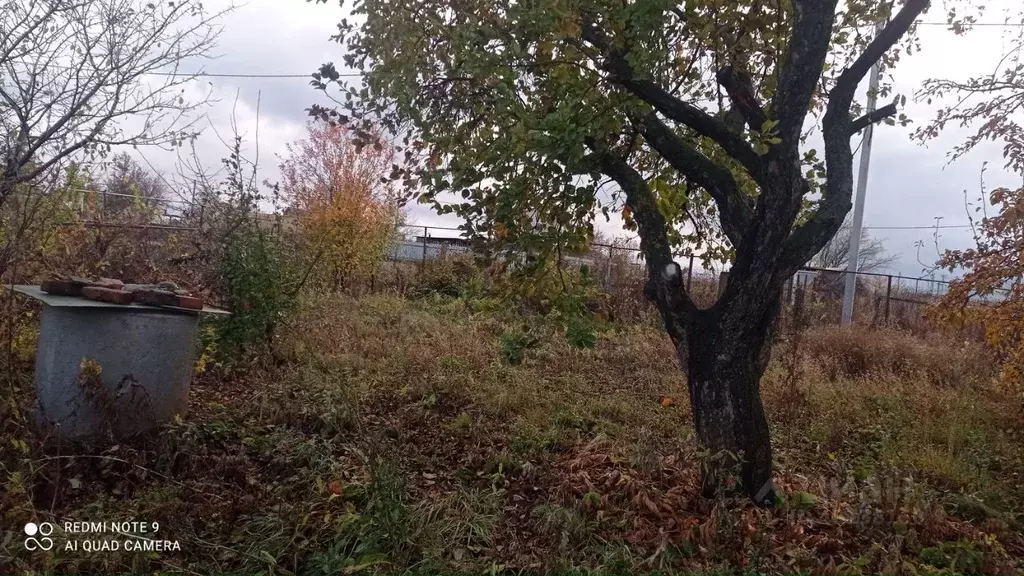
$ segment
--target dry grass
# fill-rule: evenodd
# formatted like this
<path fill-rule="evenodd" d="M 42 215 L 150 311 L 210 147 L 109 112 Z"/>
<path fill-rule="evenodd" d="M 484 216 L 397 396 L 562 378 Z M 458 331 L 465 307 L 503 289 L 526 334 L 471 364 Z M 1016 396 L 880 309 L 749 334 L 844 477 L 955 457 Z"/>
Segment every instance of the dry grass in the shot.
<path fill-rule="evenodd" d="M 594 350 L 573 349 L 555 327 L 468 300 L 375 296 L 358 299 L 334 297 L 307 302 L 258 371 L 226 382 L 206 374 L 195 384 L 191 416 L 151 438 L 91 449 L 99 459 L 71 459 L 58 468 L 40 445 L 3 455 L 5 526 L 46 518 L 159 520 L 182 545 L 182 552 L 150 558 L 121 554 L 101 556 L 33 555 L 15 546 L 0 550 L 0 563 L 26 569 L 44 565 L 55 571 L 107 570 L 330 574 L 342 572 L 635 571 L 880 573 L 1014 573 L 1024 552 L 1019 534 L 1024 476 L 1020 415 L 989 383 L 991 370 L 976 349 L 938 339 L 918 340 L 899 332 L 814 328 L 796 352 L 801 377 L 794 383 L 782 360 L 794 351 L 781 344 L 761 386 L 773 423 L 778 482 L 786 501 L 775 510 L 757 510 L 742 501 L 700 499 L 696 479 L 700 453 L 692 438 L 686 387 L 665 334 L 645 325 L 606 325 Z M 503 360 L 500 336 L 511 330 L 526 330 L 539 340 L 514 367 Z"/>
<path fill-rule="evenodd" d="M 833 326 L 819 326 L 810 329 L 804 338 L 808 355 L 819 362 L 827 377 L 833 380 L 840 376 L 848 378 L 869 378 L 874 375 L 890 375 L 906 379 L 916 379 L 943 386 L 962 388 L 988 386 L 996 374 L 993 368 L 995 360 L 992 354 L 979 343 L 971 341 L 961 341 L 936 333 L 920 338 L 906 332 L 889 329 L 869 329 L 861 326 L 839 329 Z"/>

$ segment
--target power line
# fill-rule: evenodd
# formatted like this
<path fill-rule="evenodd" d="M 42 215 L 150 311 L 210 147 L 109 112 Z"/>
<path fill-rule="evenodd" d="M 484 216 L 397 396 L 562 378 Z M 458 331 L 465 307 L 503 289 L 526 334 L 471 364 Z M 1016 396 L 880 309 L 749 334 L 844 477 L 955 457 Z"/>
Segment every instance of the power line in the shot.
<path fill-rule="evenodd" d="M 281 79 L 313 79 L 313 73 L 273 73 L 207 72 L 203 71 L 185 72 L 168 72 L 149 71 L 142 73 L 145 75 L 166 77 L 225 78 Z M 64 70 L 75 71 L 76 67 L 49 63 L 47 67 Z M 354 71 L 353 73 L 339 73 L 338 77 L 358 77 L 362 74 Z M 24 66 L 34 66 L 38 63 L 23 61 L 17 62 Z"/>
<path fill-rule="evenodd" d="M 1016 23 L 979 22 L 970 23 L 965 22 L 961 24 L 965 27 L 981 26 L 986 27 L 1024 27 L 1024 22 Z M 943 26 L 952 27 L 953 24 L 945 22 L 917 22 L 918 25 L 937 26 Z"/>
<path fill-rule="evenodd" d="M 916 226 L 865 226 L 864 229 L 881 230 L 923 230 L 946 229 L 956 229 L 971 228 L 971 224 L 966 224 L 962 225 Z"/>
<path fill-rule="evenodd" d="M 157 203 L 180 204 L 192 206 L 193 205 L 199 205 L 195 202 L 183 199 L 165 198 L 157 196 L 153 197 L 147 197 L 140 194 L 132 194 L 116 193 L 103 190 L 85 188 L 65 187 L 60 187 L 51 192 L 39 191 L 31 191 L 23 194 L 33 196 L 39 196 L 58 195 L 64 192 L 72 192 L 89 194 L 93 194 L 101 197 L 110 196 L 137 199 L 143 202 L 150 203 Z"/>
<path fill-rule="evenodd" d="M 253 74 L 231 73 L 211 73 L 201 72 L 191 73 L 153 72 L 148 74 L 156 76 L 179 77 L 201 77 L 224 78 L 261 78 L 265 79 L 282 78 L 311 78 L 311 74 Z"/>
<path fill-rule="evenodd" d="M 231 78 L 277 79 L 293 79 L 298 78 L 309 79 L 313 78 L 312 73 L 300 74 L 255 74 L 233 73 L 211 73 L 201 72 L 189 73 L 185 72 L 181 73 L 169 72 L 153 72 L 148 74 L 156 76 L 181 77 L 192 77 Z M 346 73 L 338 75 L 340 77 L 360 77 L 361 73 Z"/>
<path fill-rule="evenodd" d="M 76 188 L 70 187 L 60 189 L 69 192 L 77 192 L 95 194 L 101 196 L 105 196 L 124 197 L 136 199 L 146 202 L 152 202 L 159 203 L 159 202 L 191 205 L 196 203 L 181 199 L 154 197 L 146 197 L 139 194 L 131 194 L 117 193 L 101 190 L 82 188 Z"/>
<path fill-rule="evenodd" d="M 79 222 L 61 222 L 57 224 L 62 227 L 75 227 L 82 226 L 88 228 L 114 228 L 118 229 L 163 230 L 196 231 L 198 228 L 158 224 L 129 224 L 109 223 L 98 221 L 83 221 Z"/>
<path fill-rule="evenodd" d="M 201 72 L 189 73 L 163 72 L 155 73 L 150 74 L 160 76 L 183 77 L 237 78 L 270 79 L 292 79 L 297 78 L 312 79 L 312 73 L 300 74 L 257 74 L 235 73 L 213 73 Z M 1002 23 L 996 22 L 975 22 L 973 23 L 964 23 L 964 27 L 1024 27 L 1024 22 L 1014 23 L 1006 22 Z M 947 22 L 917 22 L 918 25 L 931 26 L 944 26 L 950 27 L 954 25 Z M 343 73 L 337 75 L 344 78 L 361 77 L 362 73 Z"/>
<path fill-rule="evenodd" d="M 312 73 L 295 74 L 281 73 L 230 73 L 207 72 L 197 71 L 199 72 L 147 72 L 146 75 L 172 77 L 219 78 L 254 79 L 313 79 Z M 1024 22 L 1014 23 L 1007 22 L 1003 23 L 993 22 L 975 22 L 973 23 L 964 23 L 964 27 L 1024 27 Z M 945 26 L 950 27 L 954 25 L 947 22 L 917 22 L 918 25 L 931 26 Z M 352 73 L 340 73 L 337 77 L 350 78 L 361 77 L 363 73 L 356 72 Z M 51 64 L 50 67 L 72 69 L 69 67 Z"/>

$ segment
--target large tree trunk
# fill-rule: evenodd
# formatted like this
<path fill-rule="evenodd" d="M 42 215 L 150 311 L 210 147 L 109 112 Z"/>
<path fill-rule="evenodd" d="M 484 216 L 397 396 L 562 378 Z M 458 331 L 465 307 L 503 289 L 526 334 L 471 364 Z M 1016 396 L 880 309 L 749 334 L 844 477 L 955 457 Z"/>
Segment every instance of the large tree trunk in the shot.
<path fill-rule="evenodd" d="M 775 323 L 780 309 L 780 298 L 774 295 L 766 306 L 743 300 L 743 295 L 737 295 L 723 311 L 715 307 L 700 312 L 695 321 L 686 328 L 686 337 L 679 347 L 680 359 L 685 361 L 692 412 L 698 440 L 710 453 L 703 472 L 702 493 L 709 498 L 729 485 L 731 479 L 758 505 L 771 506 L 776 498 L 772 482 L 772 450 L 768 423 L 760 396 L 760 381 L 769 360 Z"/>

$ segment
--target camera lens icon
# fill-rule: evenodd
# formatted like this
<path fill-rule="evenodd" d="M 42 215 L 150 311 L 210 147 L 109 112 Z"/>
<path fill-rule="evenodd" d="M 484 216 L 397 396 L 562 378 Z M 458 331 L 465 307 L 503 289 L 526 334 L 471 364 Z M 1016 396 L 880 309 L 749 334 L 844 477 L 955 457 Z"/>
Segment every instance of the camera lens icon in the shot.
<path fill-rule="evenodd" d="M 48 536 L 53 533 L 54 528 L 53 524 L 46 522 L 37 525 L 35 522 L 29 522 L 24 526 L 24 531 L 27 536 L 34 536 L 38 534 L 42 536 Z"/>
<path fill-rule="evenodd" d="M 28 537 L 25 541 L 25 547 L 29 550 L 50 550 L 53 546 L 53 540 L 46 537 L 53 533 L 54 528 L 53 524 L 45 522 L 38 524 L 29 521 L 24 528 L 24 532 Z M 34 538 L 38 534 L 43 538 Z"/>

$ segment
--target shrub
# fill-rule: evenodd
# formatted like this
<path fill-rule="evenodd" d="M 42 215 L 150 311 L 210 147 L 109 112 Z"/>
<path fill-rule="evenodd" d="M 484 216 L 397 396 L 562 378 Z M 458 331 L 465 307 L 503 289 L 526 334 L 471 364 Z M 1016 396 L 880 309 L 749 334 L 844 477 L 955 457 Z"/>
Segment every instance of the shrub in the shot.
<path fill-rule="evenodd" d="M 422 265 L 419 276 L 409 291 L 410 297 L 423 297 L 431 294 L 435 294 L 455 298 L 473 295 L 482 291 L 482 281 L 480 273 L 470 257 L 464 256 L 455 256 L 433 260 L 429 260 Z"/>
<path fill-rule="evenodd" d="M 12 283 L 36 283 L 55 275 L 107 276 L 135 283 L 175 282 L 194 288 L 180 264 L 189 258 L 191 223 L 169 222 L 163 215 L 165 190 L 151 188 L 156 177 L 135 166 L 133 176 L 113 178 L 98 172 L 94 174 L 79 166 L 68 167 L 64 180 L 55 187 L 20 185 L 18 191 L 0 210 L 0 267 Z M 107 197 L 104 191 L 122 195 Z M 114 163 L 126 161 L 122 155 Z M 150 183 L 140 186 L 142 179 Z"/>
<path fill-rule="evenodd" d="M 282 179 L 281 193 L 288 200 L 291 213 L 290 222 L 308 252 L 319 261 L 311 271 L 311 283 L 335 290 L 351 287 L 354 281 L 368 278 L 380 267 L 401 218 L 394 191 L 387 183 L 395 150 L 390 147 L 360 147 L 355 133 L 344 127 L 312 122 L 308 127 L 308 137 L 287 146 L 289 154 L 281 165 Z"/>
<path fill-rule="evenodd" d="M 592 349 L 596 347 L 597 340 L 597 336 L 594 323 L 588 319 L 584 318 L 571 318 L 566 323 L 565 335 L 569 344 L 577 348 Z"/>
<path fill-rule="evenodd" d="M 577 269 L 555 270 L 537 279 L 525 278 L 519 286 L 519 292 L 512 291 L 506 294 L 506 298 L 525 299 L 528 308 L 543 313 L 547 320 L 562 329 L 569 344 L 575 347 L 591 349 L 597 345 L 597 312 L 603 309 L 608 295 L 594 283 L 589 267 L 584 265 Z"/>
<path fill-rule="evenodd" d="M 526 331 L 514 330 L 503 333 L 500 339 L 500 349 L 503 359 L 508 363 L 512 365 L 517 365 L 522 362 L 525 351 L 536 346 L 539 340 Z"/>
<path fill-rule="evenodd" d="M 922 549 L 918 558 L 924 563 L 939 569 L 947 569 L 964 574 L 976 574 L 981 573 L 985 563 L 984 555 L 978 550 L 972 542 L 966 541 L 959 541 L 955 542 L 943 542 L 937 546 Z"/>
<path fill-rule="evenodd" d="M 241 353 L 269 342 L 280 321 L 294 306 L 298 283 L 301 279 L 284 241 L 278 237 L 264 232 L 256 225 L 243 223 L 227 237 L 220 266 L 222 290 L 225 303 L 233 313 L 218 323 L 215 337 L 218 360 L 226 363 Z"/>
<path fill-rule="evenodd" d="M 998 215 L 982 218 L 974 230 L 975 247 L 965 250 L 947 250 L 937 264 L 951 271 L 962 270 L 964 275 L 951 281 L 948 292 L 932 312 L 933 316 L 956 328 L 972 325 L 984 326 L 985 341 L 996 351 L 1001 367 L 1000 375 L 1003 383 L 1024 397 L 1024 333 L 1021 329 L 1021 319 L 1024 312 L 1024 291 L 1020 290 L 1020 279 L 1024 273 L 1024 263 L 1020 257 L 1021 236 L 1024 231 L 1024 188 L 1015 189 L 997 188 L 980 201 L 999 207 Z"/>

